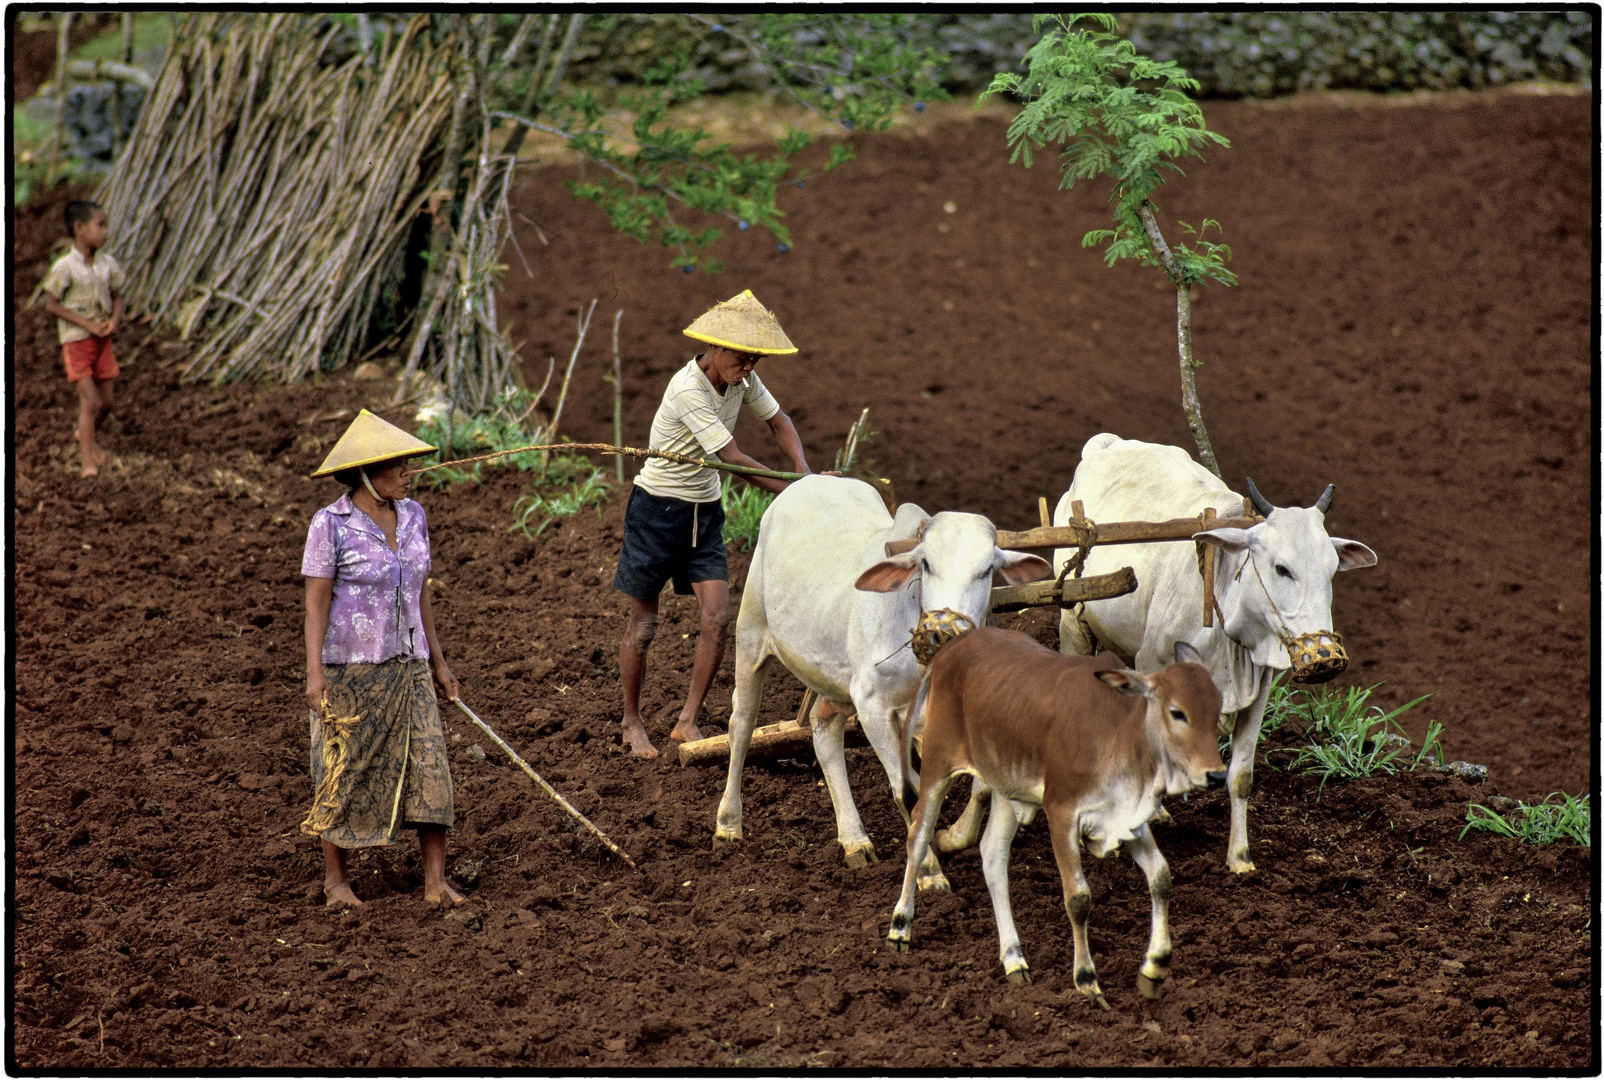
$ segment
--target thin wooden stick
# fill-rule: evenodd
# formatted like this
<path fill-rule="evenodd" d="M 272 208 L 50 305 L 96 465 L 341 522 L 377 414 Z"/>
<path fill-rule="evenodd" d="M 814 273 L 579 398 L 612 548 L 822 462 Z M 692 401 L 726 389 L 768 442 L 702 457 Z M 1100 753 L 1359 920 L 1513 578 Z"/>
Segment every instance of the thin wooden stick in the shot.
<path fill-rule="evenodd" d="M 57 59 L 56 104 L 53 144 L 47 180 L 53 181 L 59 168 L 62 145 L 64 137 L 68 56 L 73 15 L 70 11 L 59 14 Z"/>
<path fill-rule="evenodd" d="M 613 404 L 613 431 L 616 444 L 622 444 L 622 420 L 623 400 L 621 374 L 621 358 L 619 346 L 619 330 L 623 308 L 616 311 L 612 332 L 612 362 Z M 616 454 L 615 459 L 616 480 L 622 485 L 625 478 L 623 454 Z"/>
<path fill-rule="evenodd" d="M 615 843 L 587 818 L 576 809 L 532 768 L 523 758 L 461 700 L 452 702 L 474 723 L 490 737 L 508 756 L 570 815 L 594 834 L 605 846 L 633 869 L 638 869 L 634 861 Z"/>

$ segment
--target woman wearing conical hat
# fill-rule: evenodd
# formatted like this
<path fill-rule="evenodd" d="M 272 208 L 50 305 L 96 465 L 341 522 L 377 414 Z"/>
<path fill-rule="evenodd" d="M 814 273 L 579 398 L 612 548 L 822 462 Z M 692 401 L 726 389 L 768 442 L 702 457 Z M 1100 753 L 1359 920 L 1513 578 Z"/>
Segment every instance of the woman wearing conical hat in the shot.
<path fill-rule="evenodd" d="M 436 690 L 448 700 L 456 700 L 459 685 L 443 657 L 425 581 L 432 562 L 424 508 L 411 499 L 407 460 L 437 449 L 363 409 L 312 476 L 332 476 L 346 486 L 346 493 L 313 516 L 301 564 L 306 583 L 307 701 L 311 705 L 312 777 L 320 788 L 324 778 L 326 733 L 322 716 L 358 718 L 328 806 L 321 802 L 303 828 L 320 836 L 325 856 L 325 894 L 328 906 L 359 906 L 346 874 L 346 851 L 389 844 L 398 828 L 417 830 L 424 866 L 424 894 L 427 901 L 456 904 L 463 900 L 445 881 L 445 830 L 454 823 L 453 792 Z"/>
<path fill-rule="evenodd" d="M 696 595 L 700 610 L 700 627 L 689 693 L 670 738 L 682 742 L 701 738 L 697 717 L 723 653 L 730 613 L 728 568 L 723 538 L 720 475 L 713 469 L 650 458 L 635 479 L 626 514 L 623 546 L 613 586 L 631 597 L 631 608 L 619 654 L 624 696 L 623 735 L 634 753 L 650 759 L 658 756 L 641 719 L 639 704 L 647 650 L 658 628 L 659 594 L 670 580 L 678 595 Z M 651 427 L 650 448 L 766 469 L 737 446 L 733 431 L 743 405 L 767 425 L 799 474 L 811 473 L 795 427 L 754 372 L 761 357 L 797 353 L 773 314 L 747 291 L 706 311 L 683 334 L 709 346 L 671 377 Z M 750 482 L 776 493 L 788 486 L 785 481 L 753 476 Z"/>

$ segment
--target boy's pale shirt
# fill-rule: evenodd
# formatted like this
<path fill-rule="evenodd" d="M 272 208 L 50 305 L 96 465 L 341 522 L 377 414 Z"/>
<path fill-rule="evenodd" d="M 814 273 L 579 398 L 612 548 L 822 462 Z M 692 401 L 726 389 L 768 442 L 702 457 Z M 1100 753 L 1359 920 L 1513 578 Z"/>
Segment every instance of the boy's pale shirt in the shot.
<path fill-rule="evenodd" d="M 102 322 L 111 318 L 113 311 L 112 293 L 122 293 L 126 277 L 119 263 L 104 248 L 96 253 L 93 265 L 86 263 L 81 252 L 75 245 L 68 253 L 53 265 L 43 284 L 43 290 L 69 310 L 91 322 Z M 87 330 L 73 323 L 57 318 L 59 341 L 63 344 L 87 339 L 92 336 Z"/>
<path fill-rule="evenodd" d="M 730 442 L 743 404 L 765 423 L 781 410 L 777 402 L 753 371 L 719 395 L 694 358 L 671 378 L 653 422 L 649 447 L 695 457 L 711 457 Z M 703 503 L 719 500 L 721 493 L 720 476 L 713 470 L 651 457 L 637 476 L 634 485 L 654 496 Z"/>

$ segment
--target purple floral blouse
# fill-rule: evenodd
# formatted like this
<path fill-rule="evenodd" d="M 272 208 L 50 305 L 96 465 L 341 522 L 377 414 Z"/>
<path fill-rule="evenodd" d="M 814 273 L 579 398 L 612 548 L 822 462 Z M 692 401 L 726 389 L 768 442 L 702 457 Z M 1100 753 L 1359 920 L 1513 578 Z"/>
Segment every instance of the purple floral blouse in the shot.
<path fill-rule="evenodd" d="M 329 625 L 321 655 L 324 664 L 380 663 L 395 657 L 428 658 L 429 651 L 421 615 L 421 592 L 432 563 L 425 511 L 417 502 L 405 498 L 397 501 L 397 550 L 392 553 L 379 526 L 346 495 L 316 513 L 309 528 L 301 569 L 303 576 L 334 579 Z"/>

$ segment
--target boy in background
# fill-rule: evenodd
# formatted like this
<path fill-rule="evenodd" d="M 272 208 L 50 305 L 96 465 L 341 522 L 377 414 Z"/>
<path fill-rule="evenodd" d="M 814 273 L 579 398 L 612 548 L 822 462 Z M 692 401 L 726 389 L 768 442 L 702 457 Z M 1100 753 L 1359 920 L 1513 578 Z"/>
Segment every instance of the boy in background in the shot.
<path fill-rule="evenodd" d="M 76 432 L 82 455 L 82 477 L 94 477 L 109 458 L 97 445 L 96 434 L 113 409 L 112 382 L 120 372 L 112 353 L 111 338 L 122 321 L 124 272 L 111 254 L 101 251 L 108 239 L 107 215 L 101 206 L 84 199 L 68 203 L 64 216 L 66 228 L 73 241 L 73 248 L 53 265 L 43 285 L 49 313 L 56 317 L 68 381 L 78 384 L 79 414 Z"/>

